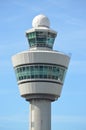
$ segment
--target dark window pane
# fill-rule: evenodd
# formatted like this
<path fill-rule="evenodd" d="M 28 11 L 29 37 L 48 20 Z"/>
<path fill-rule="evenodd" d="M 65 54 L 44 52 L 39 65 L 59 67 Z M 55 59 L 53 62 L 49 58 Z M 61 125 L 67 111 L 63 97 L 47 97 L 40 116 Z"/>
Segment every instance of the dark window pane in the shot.
<path fill-rule="evenodd" d="M 28 79 L 32 79 L 36 78 L 34 79 L 40 78 L 40 79 L 44 78 L 46 79 L 50 79 L 53 80 L 51 79 L 57 80 L 63 82 L 64 80 L 65 75 L 66 73 L 66 69 L 62 67 L 54 65 L 50 65 L 40 64 L 35 64 L 37 65 L 34 64 L 32 65 L 21 66 L 17 68 L 15 68 L 15 72 L 17 80 L 17 81 L 20 80 Z"/>

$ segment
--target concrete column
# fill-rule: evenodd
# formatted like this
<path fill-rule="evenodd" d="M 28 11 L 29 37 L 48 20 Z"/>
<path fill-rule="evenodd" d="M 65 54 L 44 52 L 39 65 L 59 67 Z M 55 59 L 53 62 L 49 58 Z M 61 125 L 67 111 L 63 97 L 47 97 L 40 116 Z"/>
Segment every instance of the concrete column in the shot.
<path fill-rule="evenodd" d="M 30 101 L 30 125 L 28 126 L 30 126 L 29 130 L 51 130 L 51 102 L 48 100 L 34 99 Z"/>

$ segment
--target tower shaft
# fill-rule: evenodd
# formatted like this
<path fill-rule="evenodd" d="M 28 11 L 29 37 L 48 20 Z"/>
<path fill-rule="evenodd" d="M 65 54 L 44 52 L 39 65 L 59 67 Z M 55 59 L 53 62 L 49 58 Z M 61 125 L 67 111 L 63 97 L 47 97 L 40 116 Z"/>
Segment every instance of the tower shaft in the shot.
<path fill-rule="evenodd" d="M 42 99 L 44 100 L 40 99 L 32 99 L 30 102 L 30 126 L 29 130 L 51 130 L 51 101 L 50 100 L 46 100 Z"/>

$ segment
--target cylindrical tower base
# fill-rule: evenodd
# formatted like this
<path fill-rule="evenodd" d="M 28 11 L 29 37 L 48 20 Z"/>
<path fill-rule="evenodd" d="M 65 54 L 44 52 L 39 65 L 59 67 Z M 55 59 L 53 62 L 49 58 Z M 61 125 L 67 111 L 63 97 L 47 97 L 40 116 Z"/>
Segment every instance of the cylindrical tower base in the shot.
<path fill-rule="evenodd" d="M 29 130 L 51 130 L 51 101 L 49 100 L 42 100 L 38 99 L 34 99 L 30 101 L 30 126 L 29 124 L 30 128 Z"/>

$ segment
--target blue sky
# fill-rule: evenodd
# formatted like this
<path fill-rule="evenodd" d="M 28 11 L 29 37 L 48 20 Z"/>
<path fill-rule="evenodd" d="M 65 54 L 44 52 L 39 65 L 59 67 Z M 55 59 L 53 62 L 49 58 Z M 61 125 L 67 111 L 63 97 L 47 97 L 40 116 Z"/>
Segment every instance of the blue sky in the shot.
<path fill-rule="evenodd" d="M 29 115 L 29 103 L 24 101 L 24 99 L 20 97 L 13 68 L 12 66 L 11 57 L 18 52 L 29 49 L 27 40 L 25 36 L 25 30 L 32 28 L 32 20 L 36 15 L 40 14 L 44 14 L 49 17 L 51 23 L 51 27 L 59 33 L 55 41 L 54 50 L 58 50 L 67 53 L 71 53 L 71 59 L 63 88 L 61 96 L 56 102 L 52 103 L 52 130 L 58 130 L 56 129 L 63 130 L 86 130 L 86 81 L 86 26 L 86 0 L 44 0 L 42 1 L 38 0 L 34 1 L 30 0 L 14 0 L 16 1 L 8 0 L 1 0 L 0 3 L 0 130 L 27 130 L 29 125 L 28 121 Z"/>

